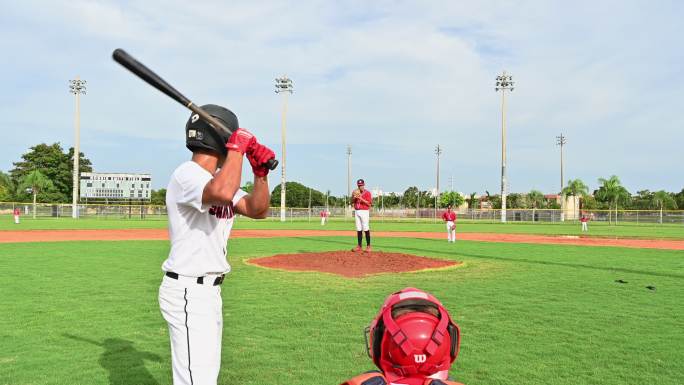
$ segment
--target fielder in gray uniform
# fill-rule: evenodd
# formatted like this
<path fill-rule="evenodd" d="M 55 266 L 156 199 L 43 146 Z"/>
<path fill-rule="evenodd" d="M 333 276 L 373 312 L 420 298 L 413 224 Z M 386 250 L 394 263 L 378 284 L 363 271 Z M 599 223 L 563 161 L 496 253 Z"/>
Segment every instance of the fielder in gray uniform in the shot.
<path fill-rule="evenodd" d="M 169 255 L 162 266 L 164 275 L 159 292 L 160 309 L 169 327 L 174 385 L 216 385 L 219 373 L 221 358 L 222 323 L 222 302 L 220 286 L 230 269 L 227 259 L 227 245 L 236 212 L 252 218 L 266 218 L 269 207 L 270 196 L 267 178 L 268 170 L 263 164 L 274 157 L 273 151 L 257 142 L 251 133 L 239 127 L 237 117 L 228 109 L 215 105 L 204 105 L 204 109 L 234 132 L 229 138 L 223 136 L 193 113 L 186 125 L 186 147 L 192 151 L 192 159 L 180 165 L 171 176 L 166 197 L 171 247 Z M 249 195 L 240 189 L 243 159 L 246 155 L 254 174 L 254 190 Z"/>

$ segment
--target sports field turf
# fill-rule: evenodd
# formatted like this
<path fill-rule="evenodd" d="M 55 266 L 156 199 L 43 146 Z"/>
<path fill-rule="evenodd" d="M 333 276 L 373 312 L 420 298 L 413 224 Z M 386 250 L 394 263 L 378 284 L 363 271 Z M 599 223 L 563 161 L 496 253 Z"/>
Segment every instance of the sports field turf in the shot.
<path fill-rule="evenodd" d="M 510 222 L 505 224 L 480 221 L 461 220 L 457 224 L 457 232 L 503 233 L 553 235 L 576 235 L 606 237 L 618 237 L 684 239 L 684 224 L 646 224 L 622 223 L 615 225 L 599 222 L 590 223 L 588 233 L 582 233 L 578 222 L 555 223 L 541 222 L 534 223 L 526 222 Z M 167 224 L 166 218 L 142 220 L 138 219 L 102 219 L 84 218 L 76 220 L 69 218 L 41 218 L 34 220 L 23 217 L 21 224 L 15 225 L 9 216 L 0 216 L 0 230 L 72 229 L 113 229 L 136 228 L 166 228 Z M 325 226 L 320 226 L 320 221 L 316 219 L 281 223 L 276 220 L 253 220 L 241 218 L 236 222 L 235 229 L 305 229 L 352 230 L 354 225 L 351 219 L 345 220 L 337 219 L 330 222 Z M 387 221 L 373 220 L 373 230 L 382 231 L 421 231 L 432 232 L 445 230 L 443 223 L 424 220 L 419 222 L 407 221 Z"/>
<path fill-rule="evenodd" d="M 453 245 L 439 240 L 376 239 L 375 248 L 463 261 L 463 266 L 448 270 L 386 275 L 351 280 L 332 275 L 268 270 L 243 263 L 246 258 L 278 253 L 346 249 L 352 240 L 336 237 L 274 239 L 234 239 L 230 245 L 230 260 L 235 268 L 223 286 L 224 310 L 223 359 L 220 384 L 279 384 L 308 385 L 335 384 L 373 366 L 365 353 L 363 331 L 388 293 L 412 285 L 432 292 L 444 302 L 462 329 L 462 349 L 454 369 L 455 378 L 467 384 L 682 384 L 684 377 L 684 252 L 679 251 L 573 246 L 485 243 L 460 241 Z M 0 384 L 24 385 L 33 384 L 171 384 L 168 334 L 157 305 L 157 290 L 161 278 L 160 265 L 168 250 L 167 241 L 137 241 L 133 242 L 72 242 L 20 244 L 0 244 L 0 305 L 3 310 L 0 344 Z"/>

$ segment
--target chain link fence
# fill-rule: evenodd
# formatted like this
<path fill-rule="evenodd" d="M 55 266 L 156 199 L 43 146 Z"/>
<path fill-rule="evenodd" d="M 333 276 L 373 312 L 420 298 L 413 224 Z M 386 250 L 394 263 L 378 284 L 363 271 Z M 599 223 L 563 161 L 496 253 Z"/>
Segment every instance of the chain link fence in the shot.
<path fill-rule="evenodd" d="M 586 215 L 591 221 L 616 223 L 655 224 L 680 224 L 684 226 L 684 210 L 583 210 L 575 216 Z M 80 218 L 166 220 L 166 206 L 136 204 L 126 205 L 104 204 L 82 204 L 77 206 Z M 373 208 L 371 214 L 374 220 L 404 222 L 440 222 L 443 209 L 437 210 L 430 208 L 419 209 L 413 208 Z M 562 216 L 562 210 L 552 209 L 507 209 L 506 214 L 507 222 L 549 223 L 576 222 L 579 219 L 565 220 Z M 457 211 L 459 221 L 488 222 L 494 223 L 500 222 L 501 210 L 491 209 L 461 209 Z M 72 204 L 50 204 L 40 203 L 35 206 L 35 218 L 72 218 Z M 314 207 L 310 208 L 285 208 L 285 217 L 287 221 L 320 221 L 321 213 L 326 211 L 326 207 Z M 12 215 L 15 208 L 19 208 L 23 217 L 30 217 L 34 215 L 32 203 L 0 202 L 0 215 Z M 353 221 L 353 210 L 342 207 L 330 207 L 328 218 L 332 220 Z M 268 220 L 280 220 L 281 214 L 279 207 L 271 207 L 268 216 Z"/>

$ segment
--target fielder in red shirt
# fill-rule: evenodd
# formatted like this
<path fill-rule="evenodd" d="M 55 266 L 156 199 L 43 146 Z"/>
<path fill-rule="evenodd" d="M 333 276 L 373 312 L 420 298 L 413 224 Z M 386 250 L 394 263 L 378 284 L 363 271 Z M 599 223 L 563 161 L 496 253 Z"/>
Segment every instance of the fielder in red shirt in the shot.
<path fill-rule="evenodd" d="M 442 215 L 442 219 L 446 222 L 446 226 L 448 234 L 448 242 L 455 242 L 455 224 L 457 216 L 455 212 L 452 210 L 452 206 L 448 205 L 446 211 Z"/>
<path fill-rule="evenodd" d="M 366 244 L 366 252 L 371 252 L 371 240 L 369 224 L 369 210 L 372 205 L 372 197 L 370 191 L 365 189 L 365 181 L 362 179 L 357 179 L 357 186 L 359 188 L 352 193 L 353 204 L 355 212 L 355 221 L 357 233 L 357 246 L 352 251 L 357 252 L 362 250 L 362 244 L 363 232 L 365 232 Z"/>
<path fill-rule="evenodd" d="M 20 219 L 21 211 L 17 206 L 13 211 L 14 219 L 15 224 L 19 224 L 20 223 Z"/>

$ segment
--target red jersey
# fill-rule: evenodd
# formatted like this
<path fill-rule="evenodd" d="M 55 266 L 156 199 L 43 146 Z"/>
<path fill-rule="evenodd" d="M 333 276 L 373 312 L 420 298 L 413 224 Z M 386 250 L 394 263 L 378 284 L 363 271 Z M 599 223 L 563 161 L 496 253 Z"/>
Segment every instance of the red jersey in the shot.
<path fill-rule="evenodd" d="M 587 217 L 581 217 L 580 222 L 581 222 L 585 223 L 589 221 L 589 218 Z"/>
<path fill-rule="evenodd" d="M 361 193 L 360 198 L 362 198 L 369 203 L 362 202 L 359 198 L 354 198 L 354 209 L 357 210 L 369 210 L 370 207 L 372 202 L 372 198 L 371 194 L 369 190 L 365 190 Z"/>
<path fill-rule="evenodd" d="M 19 208 L 15 208 L 14 210 L 14 214 L 15 216 L 19 216 L 21 213 L 20 209 Z"/>
<path fill-rule="evenodd" d="M 445 211 L 442 215 L 442 219 L 445 221 L 456 221 L 456 214 L 454 211 L 448 212 L 450 211 Z"/>

